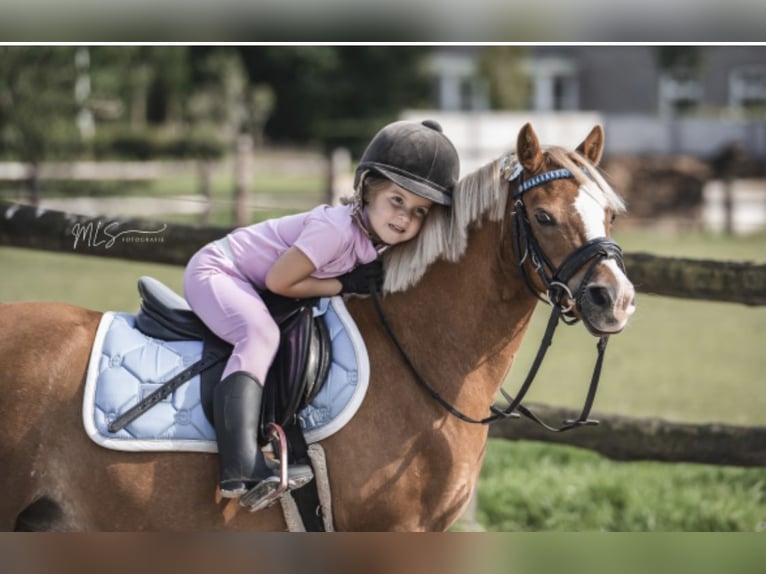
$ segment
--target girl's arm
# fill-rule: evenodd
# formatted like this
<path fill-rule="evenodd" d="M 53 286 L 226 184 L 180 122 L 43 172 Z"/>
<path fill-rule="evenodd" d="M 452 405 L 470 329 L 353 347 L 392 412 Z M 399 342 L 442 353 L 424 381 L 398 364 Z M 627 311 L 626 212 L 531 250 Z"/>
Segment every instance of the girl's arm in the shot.
<path fill-rule="evenodd" d="M 291 247 L 275 262 L 266 275 L 265 282 L 267 289 L 274 293 L 291 298 L 306 298 L 337 295 L 341 290 L 342 286 L 339 280 L 333 278 L 325 279 L 319 279 L 309 276 L 315 271 L 315 267 L 309 258 L 299 249 L 295 247 Z"/>

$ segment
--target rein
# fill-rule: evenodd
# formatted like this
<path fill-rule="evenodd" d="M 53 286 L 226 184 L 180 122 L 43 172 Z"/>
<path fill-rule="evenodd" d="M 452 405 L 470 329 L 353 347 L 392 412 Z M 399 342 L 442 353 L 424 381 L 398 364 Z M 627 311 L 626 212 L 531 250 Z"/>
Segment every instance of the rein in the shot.
<path fill-rule="evenodd" d="M 523 200 L 524 193 L 535 187 L 557 179 L 574 178 L 572 172 L 566 168 L 541 173 L 524 181 L 520 170 L 515 171 L 509 181 L 521 180 L 513 197 L 513 248 L 517 263 L 527 286 L 537 298 L 551 305 L 552 311 L 539 348 L 529 372 L 515 398 L 501 388 L 501 392 L 509 404 L 504 410 L 492 404 L 490 408 L 491 415 L 482 419 L 475 419 L 462 413 L 441 396 L 421 375 L 396 336 L 382 308 L 377 286 L 372 283 L 370 291 L 376 311 L 388 335 L 421 386 L 448 412 L 462 421 L 473 424 L 490 424 L 506 418 L 518 418 L 521 414 L 552 432 L 563 432 L 576 427 L 598 425 L 599 421 L 589 418 L 599 381 L 609 336 L 601 336 L 597 344 L 597 358 L 582 411 L 577 419 L 564 420 L 562 426 L 556 428 L 546 423 L 521 403 L 528 391 L 551 344 L 559 319 L 569 325 L 577 323 L 577 318 L 573 316 L 572 309 L 579 304 L 589 279 L 598 264 L 607 259 L 615 259 L 623 270 L 622 251 L 614 241 L 605 237 L 590 240 L 574 251 L 556 269 L 542 250 L 532 231 Z M 542 297 L 534 287 L 526 265 L 527 258 L 546 289 L 546 298 Z M 572 294 L 567 284 L 575 274 L 590 263 L 576 293 Z M 570 303 L 564 305 L 566 298 Z"/>

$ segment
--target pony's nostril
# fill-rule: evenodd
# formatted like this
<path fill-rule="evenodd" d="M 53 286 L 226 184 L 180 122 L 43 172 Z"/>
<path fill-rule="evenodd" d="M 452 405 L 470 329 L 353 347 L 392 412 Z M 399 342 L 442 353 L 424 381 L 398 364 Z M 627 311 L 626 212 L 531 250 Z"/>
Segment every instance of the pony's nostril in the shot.
<path fill-rule="evenodd" d="M 606 287 L 595 285 L 588 287 L 587 291 L 588 295 L 595 306 L 599 308 L 605 308 L 611 305 L 611 297 L 609 291 Z"/>

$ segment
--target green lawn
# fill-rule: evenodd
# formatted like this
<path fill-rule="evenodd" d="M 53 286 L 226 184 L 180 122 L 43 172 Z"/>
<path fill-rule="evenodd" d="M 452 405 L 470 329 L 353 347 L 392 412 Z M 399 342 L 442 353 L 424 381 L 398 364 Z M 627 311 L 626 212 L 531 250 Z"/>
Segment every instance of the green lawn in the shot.
<path fill-rule="evenodd" d="M 652 463 L 614 463 L 588 450 L 529 442 L 514 442 L 491 440 L 480 480 L 478 520 L 487 528 L 497 531 L 541 530 L 576 531 L 749 531 L 766 530 L 766 470 L 684 464 Z"/>
<path fill-rule="evenodd" d="M 766 469 L 739 469 L 697 465 L 611 462 L 591 452 L 565 447 L 491 440 L 480 485 L 478 518 L 486 530 L 761 530 L 766 529 Z M 766 395 L 764 391 L 766 308 L 638 295 L 638 311 L 625 332 L 610 341 L 595 411 L 696 422 L 715 421 L 748 425 L 766 425 Z M 143 274 L 156 276 L 180 292 L 182 270 L 177 267 L 0 247 L 0 301 L 39 299 L 64 301 L 97 309 L 136 310 L 138 303 L 135 282 Z M 595 340 L 580 327 L 560 327 L 529 399 L 564 406 L 580 407 L 595 358 Z M 670 255 L 764 261 L 766 237 L 761 235 L 733 239 L 700 235 L 680 236 L 633 232 L 617 236 L 627 251 L 639 250 Z M 541 304 L 505 388 L 513 394 L 536 352 L 548 314 Z"/>

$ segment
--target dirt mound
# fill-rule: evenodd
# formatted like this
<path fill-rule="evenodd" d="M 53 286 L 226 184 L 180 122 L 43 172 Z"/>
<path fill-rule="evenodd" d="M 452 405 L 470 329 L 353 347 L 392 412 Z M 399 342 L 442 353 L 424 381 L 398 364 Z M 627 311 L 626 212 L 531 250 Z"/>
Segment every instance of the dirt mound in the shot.
<path fill-rule="evenodd" d="M 709 163 L 690 156 L 630 156 L 613 156 L 606 159 L 602 164 L 608 180 L 617 192 L 625 198 L 628 204 L 629 218 L 635 221 L 668 217 L 686 220 L 698 220 L 703 202 L 703 186 L 714 175 Z"/>

